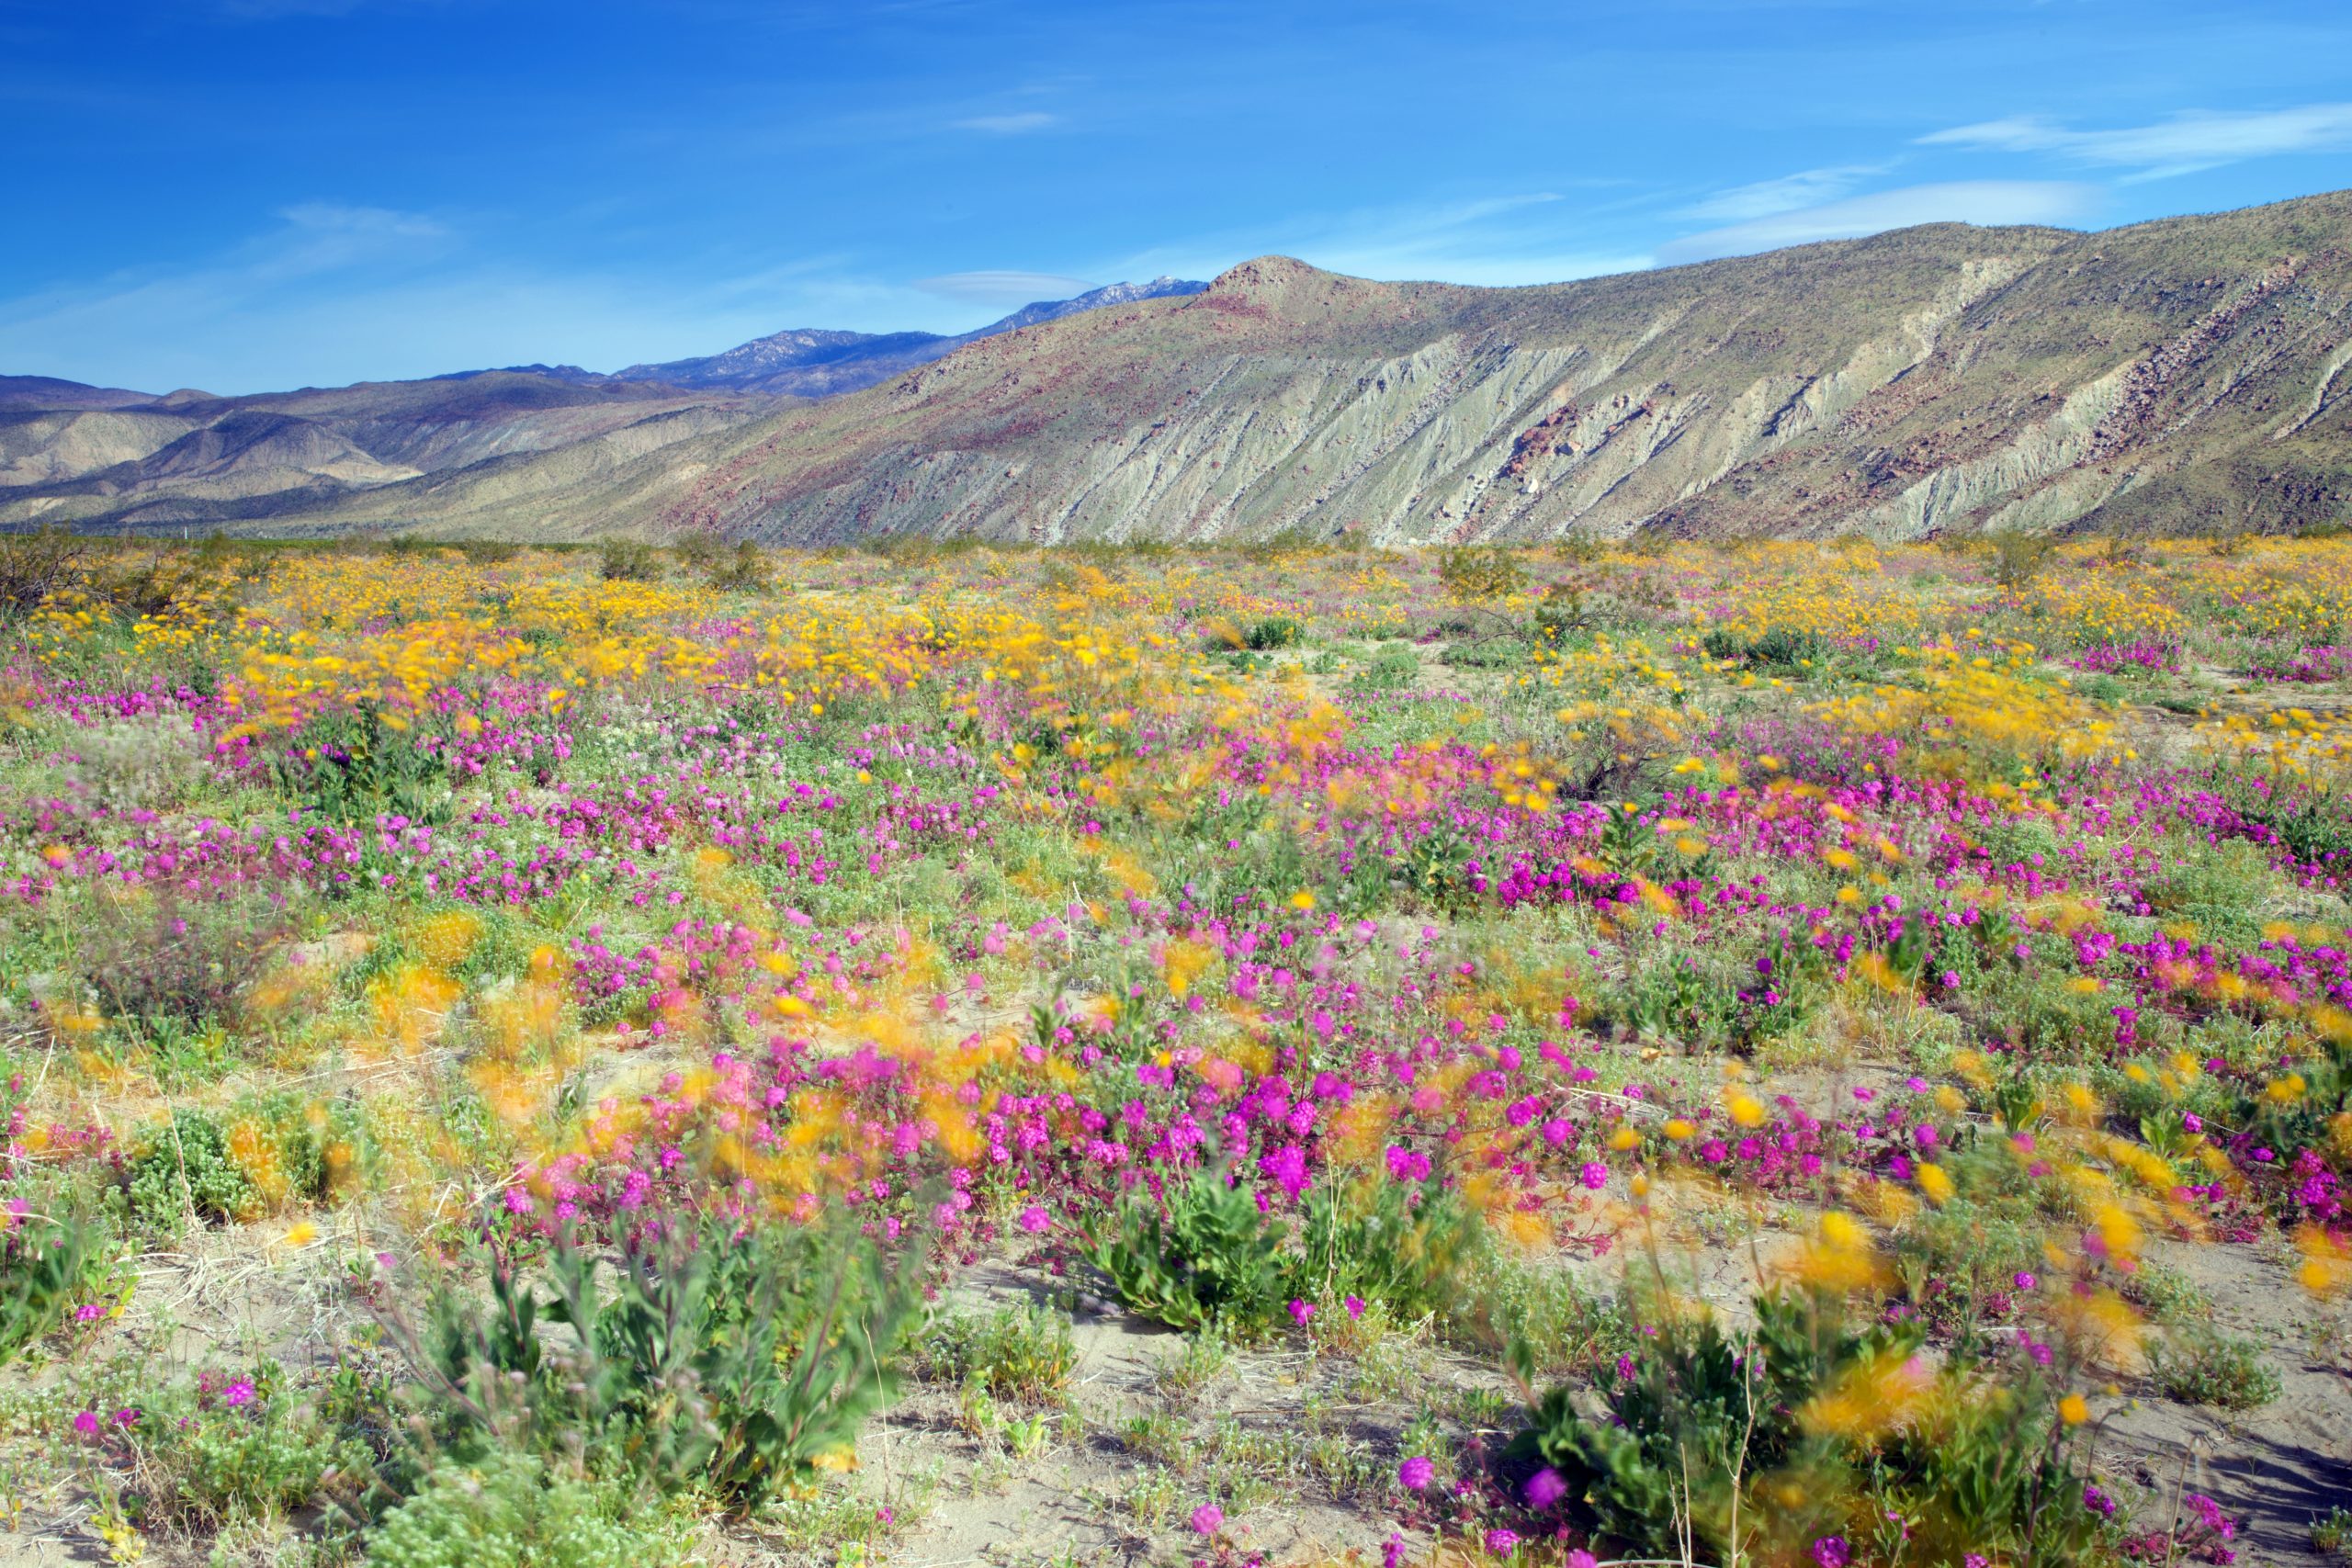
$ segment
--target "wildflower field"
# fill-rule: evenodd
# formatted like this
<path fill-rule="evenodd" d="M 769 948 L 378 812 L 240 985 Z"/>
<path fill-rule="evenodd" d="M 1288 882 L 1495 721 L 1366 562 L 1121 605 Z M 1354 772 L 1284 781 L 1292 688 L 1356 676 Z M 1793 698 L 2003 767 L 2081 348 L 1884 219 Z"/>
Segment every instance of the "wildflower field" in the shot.
<path fill-rule="evenodd" d="M 0 1555 L 37 1562 L 547 1566 L 702 1562 L 2005 1565 L 2323 1562 L 2352 1528 L 2352 542 L 2327 538 L 1956 549 L 1799 544 L 1598 552 L 918 548 L 842 551 L 93 546 L 0 539 L 0 1000 L 8 1147 L 0 1260 Z"/>

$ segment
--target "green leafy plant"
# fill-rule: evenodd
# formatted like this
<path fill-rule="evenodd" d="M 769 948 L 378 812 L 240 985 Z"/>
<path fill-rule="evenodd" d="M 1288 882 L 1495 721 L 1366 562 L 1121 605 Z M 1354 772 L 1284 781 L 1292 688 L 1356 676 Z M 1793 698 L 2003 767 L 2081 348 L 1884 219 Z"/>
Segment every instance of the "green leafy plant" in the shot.
<path fill-rule="evenodd" d="M 414 1495 L 387 1514 L 369 1539 L 367 1560 L 371 1568 L 624 1568 L 679 1562 L 684 1555 L 682 1543 L 664 1532 L 629 1528 L 633 1503 L 626 1488 L 607 1481 L 561 1475 L 535 1455 L 492 1449 L 471 1465 L 449 1460 L 434 1469 Z"/>
<path fill-rule="evenodd" d="M 2150 1371 L 2158 1388 L 2168 1399 L 2234 1412 L 2256 1408 L 2275 1402 L 2281 1393 L 2281 1378 L 2256 1343 L 2207 1328 L 2193 1328 L 2153 1343 L 2149 1348 Z"/>
<path fill-rule="evenodd" d="M 626 539 L 607 539 L 599 546 L 599 576 L 605 581 L 658 581 L 664 573 L 660 555 L 653 546 L 641 541 Z"/>
<path fill-rule="evenodd" d="M 1204 1166 L 1167 1183 L 1163 1204 L 1140 1189 L 1123 1199 L 1107 1224 L 1093 1235 L 1091 1258 L 1129 1309 L 1182 1330 L 1220 1325 L 1239 1334 L 1262 1333 L 1289 1297 L 1282 1228 L 1261 1210 L 1252 1193 L 1230 1181 L 1224 1168 Z"/>
<path fill-rule="evenodd" d="M 1598 1408 L 1582 1408 L 1573 1390 L 1556 1387 L 1533 1403 L 1531 1427 L 1513 1445 L 1519 1462 L 1550 1467 L 1565 1483 L 1564 1502 L 1604 1541 L 1653 1556 L 1722 1562 L 1794 1558 L 1809 1541 L 1838 1533 L 1868 1540 L 1893 1510 L 1916 1537 L 1910 1561 L 1958 1561 L 1962 1551 L 2000 1551 L 2022 1568 L 2052 1568 L 2077 1562 L 2100 1523 L 2086 1503 L 2053 1391 L 2040 1383 L 1979 1384 L 1955 1372 L 1939 1381 L 1917 1360 L 1918 1329 L 1880 1322 L 1855 1327 L 1838 1293 L 1781 1290 L 1757 1295 L 1753 1330 L 1727 1333 L 1713 1315 L 1663 1309 L 1645 1314 L 1659 1330 L 1598 1390 Z"/>
<path fill-rule="evenodd" d="M 948 1316 L 934 1325 L 919 1348 L 931 1374 L 982 1388 L 996 1396 L 1046 1401 L 1064 1389 L 1078 1359 L 1069 1315 L 1029 1302 L 988 1313 Z"/>
<path fill-rule="evenodd" d="M 1486 1257 L 1487 1237 L 1478 1212 L 1453 1190 L 1431 1186 L 1421 1190 L 1394 1180 L 1367 1179 L 1351 1183 L 1328 1180 L 1310 1190 L 1300 1207 L 1297 1293 L 1332 1302 L 1352 1296 L 1384 1304 L 1402 1319 L 1451 1310 L 1462 1299 L 1466 1273 Z"/>
<path fill-rule="evenodd" d="M 131 1215 L 141 1224 L 166 1235 L 176 1235 L 189 1220 L 225 1220 L 245 1217 L 258 1211 L 258 1196 L 243 1168 L 231 1156 L 227 1136 L 218 1121 L 199 1108 L 176 1107 L 166 1122 L 148 1134 L 129 1162 L 127 1193 Z"/>
<path fill-rule="evenodd" d="M 439 1410 L 463 1434 L 582 1453 L 609 1469 L 624 1469 L 665 1490 L 702 1485 L 739 1507 L 749 1507 L 852 1448 L 860 1427 L 894 1391 L 893 1355 L 919 1297 L 923 1247 L 910 1244 L 894 1259 L 842 1222 L 824 1227 L 760 1225 L 740 1234 L 714 1220 L 697 1229 L 654 1227 L 624 1242 L 609 1282 L 600 1279 L 599 1259 L 571 1239 L 558 1242 L 533 1280 L 503 1258 L 491 1266 L 492 1303 L 445 1290 L 424 1333 L 386 1319 Z"/>
<path fill-rule="evenodd" d="M 58 1325 L 74 1297 L 89 1290 L 105 1265 L 95 1227 L 79 1218 L 51 1220 L 28 1217 L 16 1222 L 0 1238 L 0 1365 Z"/>
<path fill-rule="evenodd" d="M 2352 1509 L 2341 1505 L 2332 1506 L 2326 1514 L 2313 1517 L 2309 1527 L 2310 1548 L 2315 1554 L 2342 1556 L 2352 1544 Z"/>
<path fill-rule="evenodd" d="M 426 824 L 447 820 L 448 809 L 447 768 L 438 748 L 422 744 L 414 732 L 387 719 L 376 704 L 365 701 L 353 709 L 324 716 L 307 724 L 272 767 L 279 790 L 308 812 L 345 824 L 365 824 L 389 813 Z"/>
<path fill-rule="evenodd" d="M 1244 629 L 1242 638 L 1244 647 L 1252 651 L 1267 651 L 1297 646 L 1305 640 L 1306 629 L 1304 622 L 1291 615 L 1274 615 L 1255 621 Z"/>

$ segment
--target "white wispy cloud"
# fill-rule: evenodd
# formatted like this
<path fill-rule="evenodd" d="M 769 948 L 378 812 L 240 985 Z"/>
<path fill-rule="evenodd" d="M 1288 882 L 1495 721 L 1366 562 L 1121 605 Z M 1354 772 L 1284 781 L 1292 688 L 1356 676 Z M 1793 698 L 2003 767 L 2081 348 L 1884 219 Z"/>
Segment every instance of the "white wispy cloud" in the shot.
<path fill-rule="evenodd" d="M 1048 130 L 1063 122 L 1059 115 L 1043 111 L 1023 111 L 969 117 L 951 121 L 952 128 L 996 135 L 1021 135 Z"/>
<path fill-rule="evenodd" d="M 2096 186 L 2057 181 L 1966 181 L 1913 186 L 1853 197 L 1682 236 L 1659 248 L 1660 263 L 1680 264 L 1826 240 L 1853 238 L 1929 222 L 1960 221 L 1982 225 L 2069 224 L 2096 212 L 2103 196 Z"/>
<path fill-rule="evenodd" d="M 1921 144 L 2016 152 L 2049 152 L 2086 164 L 2135 169 L 2134 179 L 2160 178 L 2257 157 L 2352 148 L 2352 103 L 2324 103 L 2269 111 L 2186 111 L 2150 125 L 2098 130 L 2072 130 L 2042 116 L 2019 116 L 1953 128 L 1917 139 Z"/>
<path fill-rule="evenodd" d="M 1854 164 L 1813 169 L 1719 191 L 1682 210 L 1680 217 L 1728 222 L 1749 220 L 1782 212 L 1816 206 L 1842 197 L 1866 178 L 1885 172 L 1885 165 Z"/>
<path fill-rule="evenodd" d="M 1085 280 L 1069 276 L 1013 270 L 978 270 L 916 279 L 910 286 L 926 293 L 954 300 L 988 305 L 1019 306 L 1040 300 L 1071 298 L 1094 286 Z"/>

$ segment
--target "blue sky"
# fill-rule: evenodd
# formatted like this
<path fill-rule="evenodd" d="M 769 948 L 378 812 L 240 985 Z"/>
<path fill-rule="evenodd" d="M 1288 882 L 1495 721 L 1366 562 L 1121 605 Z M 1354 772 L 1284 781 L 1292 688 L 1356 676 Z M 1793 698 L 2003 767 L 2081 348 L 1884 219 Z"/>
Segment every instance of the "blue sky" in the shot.
<path fill-rule="evenodd" d="M 1029 299 L 1163 273 L 1199 277 L 1268 251 L 1366 276 L 1511 285 L 1624 270 L 1941 219 L 2095 227 L 2352 186 L 2352 5 L 2146 0 L 1547 0 L 1541 4 L 1131 0 L 1118 5 L 928 0 L 0 0 L 0 131 L 16 152 L 0 268 L 0 372 L 235 392 L 541 360 L 602 368 L 708 352 L 786 326 L 963 331 Z"/>

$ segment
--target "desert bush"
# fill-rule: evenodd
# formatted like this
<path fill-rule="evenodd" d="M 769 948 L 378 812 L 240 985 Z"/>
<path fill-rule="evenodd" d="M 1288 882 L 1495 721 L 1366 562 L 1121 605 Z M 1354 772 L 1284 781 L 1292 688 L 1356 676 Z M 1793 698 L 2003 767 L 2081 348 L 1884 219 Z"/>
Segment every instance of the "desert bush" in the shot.
<path fill-rule="evenodd" d="M 1992 575 L 1996 585 L 2013 592 L 2024 588 L 2040 577 L 2056 550 L 2057 539 L 2048 535 L 2011 529 L 1993 532 L 1984 536 L 1990 554 Z"/>
<path fill-rule="evenodd" d="M 446 820 L 447 810 L 447 767 L 439 749 L 421 745 L 413 730 L 390 721 L 372 701 L 311 720 L 298 732 L 273 765 L 273 776 L 280 792 L 310 812 L 341 824 L 366 824 L 383 815 L 397 815 L 423 824 Z"/>
<path fill-rule="evenodd" d="M 0 615 L 21 615 L 33 611 L 56 592 L 78 581 L 89 551 L 87 542 L 60 528 L 47 527 L 32 531 L 0 531 Z"/>
<path fill-rule="evenodd" d="M 2193 1328 L 2153 1342 L 2149 1348 L 2150 1371 L 2156 1387 L 2169 1399 L 2237 1413 L 2276 1402 L 2281 1392 L 2281 1379 L 2256 1343 L 2207 1328 Z"/>
<path fill-rule="evenodd" d="M 1782 1289 L 1756 1296 L 1754 1329 L 1727 1333 L 1712 1314 L 1666 1310 L 1647 1315 L 1658 1329 L 1598 1390 L 1598 1414 L 1583 1409 L 1566 1386 L 1543 1395 L 1511 1452 L 1521 1464 L 1543 1464 L 1558 1478 L 1560 1502 L 1606 1545 L 1676 1561 L 1798 1561 L 1820 1540 L 1871 1541 L 1896 1504 L 1917 1562 L 1958 1562 L 1964 1551 L 1996 1552 L 2022 1568 L 2056 1568 L 2079 1562 L 2104 1522 L 2088 1503 L 2055 1391 L 2030 1378 L 1991 1383 L 1950 1371 L 1941 1382 L 1917 1360 L 1917 1329 L 1882 1322 L 1855 1327 L 1841 1295 L 1829 1291 Z"/>
<path fill-rule="evenodd" d="M 1710 658 L 1740 662 L 1767 670 L 1795 671 L 1826 662 L 1831 651 L 1828 640 L 1811 631 L 1775 626 L 1752 637 L 1744 637 L 1727 628 L 1712 628 L 1701 641 Z"/>
<path fill-rule="evenodd" d="M 90 802 L 116 812 L 162 809 L 188 798 L 204 782 L 209 765 L 203 743 L 186 719 L 173 715 L 113 720 L 89 728 L 74 738 L 75 759 L 69 770 L 72 789 Z"/>
<path fill-rule="evenodd" d="M 1281 1226 L 1261 1209 L 1252 1192 L 1230 1180 L 1225 1168 L 1204 1166 L 1165 1184 L 1164 1206 L 1141 1189 L 1128 1195 L 1093 1236 L 1091 1258 L 1129 1309 L 1179 1329 L 1223 1328 L 1245 1337 L 1264 1332 L 1291 1295 Z"/>
<path fill-rule="evenodd" d="M 420 1331 L 393 1316 L 386 1324 L 466 1458 L 502 1443 L 578 1456 L 611 1473 L 627 1472 L 664 1492 L 700 1486 L 739 1508 L 805 1482 L 820 1464 L 849 1451 L 861 1427 L 894 1390 L 893 1359 L 919 1296 L 924 1247 L 910 1243 L 895 1260 L 849 1225 L 759 1225 L 741 1233 L 715 1219 L 696 1225 L 649 1226 L 623 1239 L 610 1280 L 600 1280 L 599 1259 L 576 1240 L 561 1239 L 531 1272 L 502 1255 L 491 1263 L 492 1303 L 451 1287 L 435 1295 L 430 1324 Z"/>
<path fill-rule="evenodd" d="M 175 1383 L 153 1391 L 140 1406 L 118 1417 L 111 1442 L 120 1444 L 121 1489 L 136 1496 L 136 1515 L 145 1525 L 210 1528 L 279 1517 L 325 1496 L 356 1497 L 374 1485 L 376 1456 L 366 1445 L 334 1429 L 312 1404 L 280 1385 L 281 1371 L 274 1363 L 263 1363 L 245 1374 L 206 1374 L 193 1384 Z"/>
<path fill-rule="evenodd" d="M 0 1236 L 0 1364 L 5 1364 L 24 1348 L 58 1326 L 75 1296 L 92 1292 L 107 1269 L 98 1229 L 88 1220 L 71 1215 L 56 1218 L 18 1217 Z"/>
<path fill-rule="evenodd" d="M 566 1475 L 535 1455 L 492 1448 L 472 1464 L 448 1460 L 435 1468 L 414 1494 L 386 1515 L 368 1540 L 368 1568 L 631 1568 L 676 1562 L 684 1556 L 684 1544 L 670 1533 L 630 1527 L 646 1517 L 626 1486 L 583 1475 Z"/>
<path fill-rule="evenodd" d="M 1351 683 L 1369 692 L 1395 692 L 1411 686 L 1418 678 L 1419 664 L 1419 656 L 1410 646 L 1392 643 L 1378 649 L 1354 675 Z"/>
<path fill-rule="evenodd" d="M 1638 1331 L 1614 1298 L 1589 1293 L 1566 1269 L 1539 1266 L 1499 1254 L 1485 1258 L 1464 1276 L 1462 1310 L 1439 1321 L 1442 1331 L 1469 1348 L 1508 1354 L 1512 1362 L 1532 1372 L 1557 1374 L 1585 1371 L 1634 1346 Z"/>
<path fill-rule="evenodd" d="M 259 1196 L 231 1151 L 228 1135 L 216 1118 L 196 1107 L 178 1107 L 159 1129 L 150 1132 L 136 1147 L 127 1167 L 127 1200 L 133 1219 L 164 1234 L 177 1234 L 189 1220 L 229 1220 L 253 1217 L 260 1212 Z"/>
<path fill-rule="evenodd" d="M 1481 604 L 1509 596 L 1524 586 L 1525 571 L 1518 554 L 1497 547 L 1457 547 L 1442 551 L 1437 572 L 1441 588 L 1448 598 L 1459 604 Z"/>
<path fill-rule="evenodd" d="M 285 913 L 262 897 L 254 894 L 206 901 L 165 896 L 100 900 L 76 938 L 72 961 L 109 1018 L 153 1031 L 204 1026 L 226 1015 L 259 972 L 288 927 Z"/>
<path fill-rule="evenodd" d="M 766 588 L 773 579 L 769 563 L 757 545 L 749 540 L 739 541 L 732 552 L 718 558 L 710 569 L 709 579 L 714 589 L 728 592 L 752 592 Z"/>
<path fill-rule="evenodd" d="M 1242 645 L 1251 651 L 1267 651 L 1297 646 L 1305 640 L 1306 627 L 1296 616 L 1274 615 L 1252 622 L 1242 633 Z"/>
<path fill-rule="evenodd" d="M 659 581 L 664 573 L 659 551 L 653 546 L 641 541 L 617 538 L 604 541 L 599 547 L 598 565 L 599 576 L 605 581 Z"/>
<path fill-rule="evenodd" d="M 994 1396 L 1039 1401 L 1054 1398 L 1065 1388 L 1078 1359 L 1069 1315 L 1032 1303 L 1003 1306 L 990 1313 L 950 1315 L 936 1323 L 917 1347 L 927 1375 L 980 1388 Z"/>
<path fill-rule="evenodd" d="M 1374 1178 L 1357 1181 L 1325 1180 L 1308 1191 L 1299 1209 L 1297 1242 L 1300 1253 L 1292 1293 L 1310 1300 L 1340 1301 L 1351 1296 L 1386 1306 L 1395 1317 L 1405 1321 L 1428 1314 L 1450 1314 L 1461 1300 L 1465 1276 L 1487 1258 L 1487 1240 L 1479 1213 L 1453 1190 Z"/>

